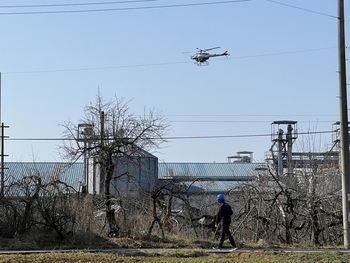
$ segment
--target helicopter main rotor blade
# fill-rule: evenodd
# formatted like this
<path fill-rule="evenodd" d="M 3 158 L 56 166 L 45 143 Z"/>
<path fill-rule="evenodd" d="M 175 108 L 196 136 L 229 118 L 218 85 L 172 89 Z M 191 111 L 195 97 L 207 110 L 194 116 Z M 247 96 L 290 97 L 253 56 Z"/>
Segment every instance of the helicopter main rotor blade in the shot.
<path fill-rule="evenodd" d="M 220 48 L 220 46 L 216 47 L 202 50 L 205 51 L 203 52 L 210 51 L 211 50 Z"/>

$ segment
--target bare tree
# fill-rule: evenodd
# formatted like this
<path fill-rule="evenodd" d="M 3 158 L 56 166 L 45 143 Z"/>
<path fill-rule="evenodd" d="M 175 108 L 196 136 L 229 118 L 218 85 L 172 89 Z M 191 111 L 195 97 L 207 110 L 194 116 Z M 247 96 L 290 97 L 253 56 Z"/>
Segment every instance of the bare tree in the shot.
<path fill-rule="evenodd" d="M 107 222 L 109 229 L 109 236 L 116 236 L 119 232 L 119 227 L 115 218 L 115 211 L 112 205 L 112 195 L 110 189 L 112 181 L 127 174 L 125 172 L 121 173 L 113 160 L 117 158 L 125 162 L 131 161 L 136 157 L 141 156 L 143 152 L 159 148 L 160 144 L 165 142 L 164 135 L 167 133 L 169 125 L 161 114 L 152 109 L 148 110 L 144 109 L 143 115 L 136 115 L 130 112 L 127 102 L 122 99 L 115 98 L 114 101 L 105 102 L 99 92 L 96 97 L 96 101 L 85 106 L 84 111 L 84 116 L 80 122 L 89 126 L 90 130 L 84 130 L 85 133 L 82 141 L 78 125 L 69 121 L 62 124 L 64 128 L 64 136 L 71 140 L 66 141 L 63 147 L 63 152 L 71 161 L 75 161 L 84 156 L 88 156 L 93 157 L 100 166 L 105 176 L 103 190 Z"/>
<path fill-rule="evenodd" d="M 252 239 L 253 242 L 267 241 L 271 243 L 280 242 L 287 244 L 299 244 L 303 243 L 315 246 L 329 244 L 338 244 L 341 231 L 342 216 L 341 209 L 340 181 L 339 170 L 335 164 L 322 164 L 316 165 L 314 160 L 309 160 L 301 167 L 295 168 L 292 174 L 285 174 L 278 176 L 272 172 L 266 176 L 259 176 L 252 181 L 241 185 L 239 192 L 239 206 L 244 207 L 245 213 L 252 211 L 245 221 L 250 220 L 250 224 L 245 224 L 239 232 L 243 235 L 245 240 Z"/>

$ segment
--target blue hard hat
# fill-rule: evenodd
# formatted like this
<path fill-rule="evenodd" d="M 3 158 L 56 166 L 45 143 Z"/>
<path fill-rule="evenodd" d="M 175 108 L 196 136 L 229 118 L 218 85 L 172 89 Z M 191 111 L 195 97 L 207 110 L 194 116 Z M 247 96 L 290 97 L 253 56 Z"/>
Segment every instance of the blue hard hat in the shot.
<path fill-rule="evenodd" d="M 219 194 L 217 197 L 218 201 L 219 200 L 225 199 L 225 196 L 223 194 Z"/>

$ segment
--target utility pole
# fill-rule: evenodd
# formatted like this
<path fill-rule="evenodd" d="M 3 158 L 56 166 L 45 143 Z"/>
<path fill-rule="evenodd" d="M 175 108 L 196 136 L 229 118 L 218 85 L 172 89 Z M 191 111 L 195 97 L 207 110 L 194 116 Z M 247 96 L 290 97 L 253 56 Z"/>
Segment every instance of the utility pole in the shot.
<path fill-rule="evenodd" d="M 0 123 L 2 123 L 1 117 L 1 113 L 2 101 L 1 92 L 2 94 L 2 86 L 1 82 L 2 84 L 1 73 L 0 71 Z"/>
<path fill-rule="evenodd" d="M 2 123 L 1 134 L 1 155 L 0 153 L 1 158 L 0 169 L 1 169 L 0 174 L 0 188 L 1 186 L 0 193 L 0 197 L 2 198 L 4 195 L 4 158 L 4 126 L 2 122 L 1 121 L 1 84 L 1 71 L 0 73 L 0 123 Z"/>
<path fill-rule="evenodd" d="M 9 155 L 5 155 L 4 152 L 4 139 L 8 137 L 4 135 L 4 128 L 9 128 L 9 126 L 5 126 L 4 123 L 1 123 L 1 152 L 0 157 L 1 155 L 1 159 L 0 170 L 1 168 L 0 175 L 0 188 L 1 186 L 0 193 L 0 198 L 3 198 L 4 196 L 5 178 L 5 177 L 4 173 L 6 168 L 5 167 L 4 157 Z"/>
<path fill-rule="evenodd" d="M 350 231 L 350 170 L 349 141 L 348 118 L 347 95 L 346 70 L 345 36 L 344 9 L 344 0 L 338 0 L 338 51 L 339 73 L 339 88 L 340 110 L 340 143 L 341 159 L 342 181 L 342 196 L 343 218 L 344 244 L 344 249 L 349 249 Z"/>
<path fill-rule="evenodd" d="M 5 167 L 4 157 L 7 156 L 4 152 L 4 140 L 6 136 L 4 134 L 4 128 L 9 128 L 9 126 L 4 126 L 4 124 L 5 123 L 1 122 L 1 84 L 1 71 L 0 73 L 0 114 L 1 132 L 1 139 L 0 158 L 0 198 L 3 198 L 4 196 L 5 177 L 5 175 L 4 173 L 6 168 Z"/>
<path fill-rule="evenodd" d="M 100 114 L 100 123 L 101 121 L 100 127 L 101 125 L 100 130 L 101 128 L 100 134 L 101 146 L 103 149 L 104 145 L 104 127 L 105 119 L 105 115 L 104 111 L 101 111 Z"/>

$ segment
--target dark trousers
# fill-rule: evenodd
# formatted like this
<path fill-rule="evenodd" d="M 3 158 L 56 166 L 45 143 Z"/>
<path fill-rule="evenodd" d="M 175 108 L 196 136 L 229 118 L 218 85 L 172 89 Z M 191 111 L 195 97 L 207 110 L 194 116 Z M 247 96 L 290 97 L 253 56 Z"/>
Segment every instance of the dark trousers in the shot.
<path fill-rule="evenodd" d="M 236 245 L 232 235 L 231 234 L 229 228 L 229 224 L 223 224 L 221 228 L 221 236 L 219 244 L 219 247 L 222 247 L 223 244 L 226 236 L 227 236 L 229 240 L 231 245 L 233 246 L 231 247 L 236 247 Z"/>

